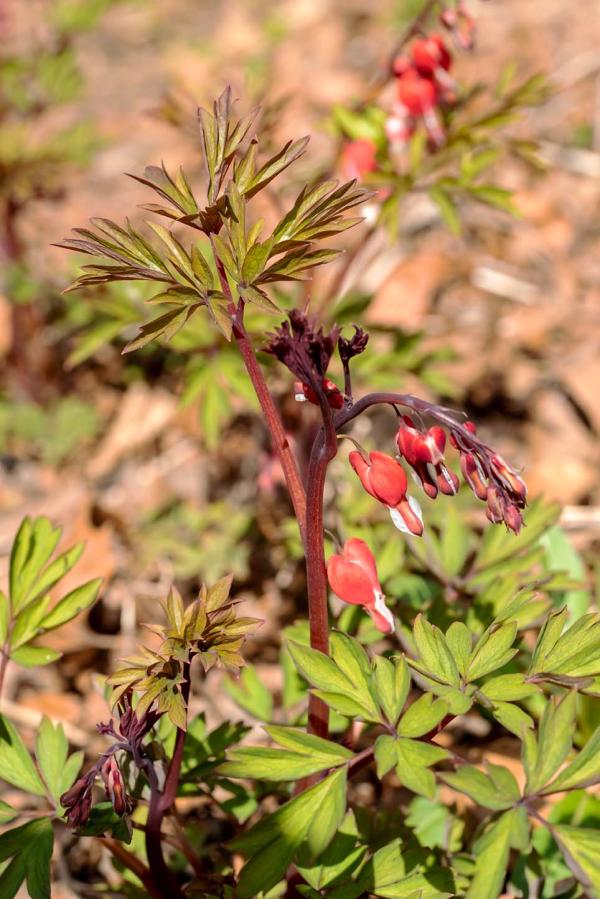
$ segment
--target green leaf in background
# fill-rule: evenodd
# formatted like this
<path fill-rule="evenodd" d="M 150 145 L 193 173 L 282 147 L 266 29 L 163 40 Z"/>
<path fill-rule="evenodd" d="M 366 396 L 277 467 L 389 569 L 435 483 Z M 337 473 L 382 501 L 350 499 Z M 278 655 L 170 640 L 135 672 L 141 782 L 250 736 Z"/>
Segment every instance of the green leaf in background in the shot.
<path fill-rule="evenodd" d="M 230 677 L 223 681 L 223 687 L 226 693 L 243 709 L 258 720 L 266 722 L 271 720 L 273 709 L 273 695 L 261 681 L 253 665 L 248 664 L 242 669 L 238 679 Z"/>
<path fill-rule="evenodd" d="M 464 828 L 464 822 L 450 812 L 452 811 L 442 802 L 418 796 L 411 801 L 405 821 L 407 826 L 411 828 L 415 836 L 421 845 L 427 848 L 440 848 L 448 852 L 458 852 L 461 847 L 461 839 Z"/>
<path fill-rule="evenodd" d="M 405 658 L 402 656 L 392 661 L 382 656 L 377 656 L 374 661 L 373 685 L 377 695 L 378 702 L 390 724 L 395 725 L 402 711 L 408 695 L 410 684 L 410 675 Z"/>
<path fill-rule="evenodd" d="M 377 765 L 377 774 L 380 779 L 395 765 L 396 775 L 402 784 L 410 790 L 422 796 L 433 799 L 435 795 L 435 777 L 429 767 L 447 758 L 448 754 L 447 750 L 435 744 L 420 741 L 403 737 L 395 737 L 385 734 L 378 737 L 375 746 L 375 758 Z"/>
<path fill-rule="evenodd" d="M 475 566 L 475 571 L 481 571 L 506 560 L 512 559 L 525 549 L 538 541 L 543 532 L 558 519 L 560 512 L 560 507 L 557 503 L 545 504 L 540 500 L 536 500 L 527 508 L 526 519 L 527 527 L 517 536 L 507 533 L 503 528 L 487 528 L 484 533 L 477 556 Z"/>
<path fill-rule="evenodd" d="M 123 843 L 129 844 L 132 840 L 132 826 L 127 816 L 122 816 L 117 815 L 110 800 L 96 804 L 91 810 L 87 823 L 77 830 L 77 834 L 83 836 L 99 836 L 110 834 Z"/>
<path fill-rule="evenodd" d="M 539 635 L 533 655 L 529 671 L 530 676 L 536 674 L 540 680 L 545 675 L 554 675 L 559 677 L 563 674 L 567 678 L 580 678 L 600 676 L 600 613 L 589 613 L 582 616 L 569 627 L 566 631 L 562 631 L 568 612 L 565 607 L 549 616 Z"/>
<path fill-rule="evenodd" d="M 24 667 L 30 667 L 43 666 L 51 663 L 61 658 L 62 653 L 51 648 L 43 646 L 35 646 L 27 644 L 11 652 L 10 660 Z"/>
<path fill-rule="evenodd" d="M 5 868 L 0 876 L 0 896 L 4 899 L 13 899 L 23 882 L 26 881 L 29 899 L 51 899 L 50 884 L 50 865 L 53 847 L 53 832 L 52 825 L 48 818 L 40 818 L 0 834 L 0 863 L 12 858 L 10 864 Z"/>
<path fill-rule="evenodd" d="M 454 199 L 449 191 L 439 184 L 429 188 L 429 195 L 438 208 L 443 220 L 452 234 L 457 236 L 461 234 L 462 229 L 460 219 Z"/>
<path fill-rule="evenodd" d="M 418 614 L 413 627 L 414 640 L 418 650 L 424 673 L 431 675 L 438 681 L 458 687 L 460 683 L 460 675 L 452 653 L 440 629 L 426 620 L 423 615 Z"/>
<path fill-rule="evenodd" d="M 0 714 L 0 778 L 25 791 L 40 796 L 46 796 L 46 789 L 40 778 L 33 762 L 24 744 L 15 728 L 6 716 Z"/>
<path fill-rule="evenodd" d="M 466 678 L 467 669 L 472 652 L 473 636 L 465 624 L 460 621 L 454 621 L 445 633 L 446 642 L 453 656 L 458 669 L 462 677 Z"/>
<path fill-rule="evenodd" d="M 452 505 L 445 509 L 445 520 L 440 541 L 440 557 L 445 571 L 452 576 L 459 574 L 463 567 L 470 549 L 470 532 L 465 522 L 463 514 Z"/>
<path fill-rule="evenodd" d="M 329 846 L 320 854 L 316 860 L 311 860 L 308 850 L 302 847 L 298 853 L 297 868 L 306 881 L 317 891 L 335 882 L 344 881 L 357 869 L 367 852 L 366 846 L 357 844 L 357 827 L 353 811 L 348 811 Z"/>
<path fill-rule="evenodd" d="M 17 612 L 25 606 L 32 598 L 30 594 L 41 572 L 48 562 L 58 543 L 61 532 L 59 528 L 54 528 L 47 518 L 41 517 L 36 519 L 25 518 L 22 523 L 14 540 L 10 559 L 9 576 L 11 605 L 13 612 Z"/>
<path fill-rule="evenodd" d="M 400 736 L 412 738 L 423 736 L 434 730 L 437 726 L 448 713 L 448 706 L 442 699 L 435 699 L 431 693 L 425 693 L 413 702 L 402 716 L 397 727 L 397 732 Z"/>
<path fill-rule="evenodd" d="M 13 808 L 4 801 L 0 801 L 0 825 L 4 825 L 19 816 L 19 811 Z"/>
<path fill-rule="evenodd" d="M 333 708 L 345 715 L 360 716 L 371 721 L 379 721 L 381 717 L 371 685 L 371 671 L 366 653 L 358 641 L 344 635 L 331 634 L 332 658 L 295 641 L 289 640 L 287 646 L 297 668 L 309 683 L 314 687 L 313 694 L 323 699 Z"/>
<path fill-rule="evenodd" d="M 517 622 L 511 622 L 498 627 L 494 626 L 483 635 L 472 651 L 467 670 L 467 677 L 469 681 L 475 680 L 503 667 L 515 656 L 518 650 L 511 648 L 517 633 Z"/>
<path fill-rule="evenodd" d="M 585 578 L 585 566 L 582 558 L 576 550 L 564 530 L 559 525 L 554 525 L 541 535 L 540 542 L 545 550 L 544 564 L 549 572 L 566 572 L 573 580 L 583 582 Z M 577 620 L 588 610 L 590 598 L 589 591 L 584 589 L 574 589 L 566 591 L 562 594 L 560 604 L 564 604 L 568 609 L 571 621 Z"/>
<path fill-rule="evenodd" d="M 71 620 L 82 611 L 90 606 L 96 601 L 99 589 L 102 582 L 102 578 L 97 578 L 78 587 L 62 598 L 42 621 L 42 627 L 44 631 L 52 630 Z"/>
<path fill-rule="evenodd" d="M 525 682 L 525 677 L 523 674 L 516 673 L 512 674 L 499 675 L 490 679 L 482 686 L 477 690 L 490 700 L 511 701 L 521 700 L 540 692 L 540 688 L 533 684 Z"/>
<path fill-rule="evenodd" d="M 47 593 L 30 602 L 16 615 L 9 643 L 10 651 L 15 650 L 26 643 L 37 635 L 41 629 L 41 623 L 43 619 L 50 602 L 50 597 Z"/>
<path fill-rule="evenodd" d="M 77 588 L 61 599 L 47 612 L 51 601 L 49 592 L 72 569 L 82 554 L 83 543 L 75 546 L 50 561 L 60 539 L 61 529 L 55 528 L 47 518 L 40 517 L 35 519 L 25 518 L 22 523 L 13 542 L 9 567 L 10 602 L 4 594 L 0 594 L 0 645 L 9 642 L 7 649 L 11 660 L 26 667 L 45 665 L 60 658 L 60 653 L 48 647 L 37 646 L 32 643 L 38 636 L 67 622 L 95 601 L 101 580 L 94 580 Z"/>

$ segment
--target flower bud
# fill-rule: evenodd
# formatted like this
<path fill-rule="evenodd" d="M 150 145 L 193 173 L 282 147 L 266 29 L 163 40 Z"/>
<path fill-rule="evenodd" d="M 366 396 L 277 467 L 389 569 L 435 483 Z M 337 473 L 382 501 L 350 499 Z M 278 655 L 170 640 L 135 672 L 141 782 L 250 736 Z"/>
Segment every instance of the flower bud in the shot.
<path fill-rule="evenodd" d="M 102 766 L 101 773 L 105 786 L 105 793 L 107 798 L 111 801 L 116 814 L 122 816 L 127 812 L 128 804 L 125 788 L 121 771 L 117 762 L 112 754 Z"/>
<path fill-rule="evenodd" d="M 368 462 L 359 451 L 352 451 L 349 455 L 350 463 L 359 477 L 364 488 L 372 496 L 384 504 L 391 507 L 395 506 L 405 498 L 407 487 L 407 479 L 403 467 L 388 454 L 376 451 L 370 452 Z"/>
<path fill-rule="evenodd" d="M 463 423 L 462 427 L 474 435 L 477 433 L 477 428 L 475 424 L 471 421 L 467 421 Z M 456 449 L 460 449 L 459 445 L 453 432 L 450 432 L 450 442 L 452 446 Z"/>
<path fill-rule="evenodd" d="M 93 777 L 88 774 L 79 778 L 71 788 L 60 797 L 60 802 L 67 813 L 67 823 L 70 828 L 75 829 L 81 827 L 87 822 L 91 810 Z"/>
<path fill-rule="evenodd" d="M 452 34 L 456 45 L 466 50 L 471 50 L 475 42 L 475 23 L 473 18 L 466 8 L 462 0 L 459 1 L 454 8 L 450 7 L 444 9 L 440 16 L 440 21 Z"/>
<path fill-rule="evenodd" d="M 466 482 L 477 498 L 484 501 L 487 499 L 487 493 L 488 487 L 484 473 L 479 463 L 472 453 L 461 453 L 460 460 L 461 471 Z"/>
<path fill-rule="evenodd" d="M 527 494 L 527 489 L 525 483 L 516 473 L 513 469 L 511 469 L 502 457 L 496 454 L 492 456 L 490 463 L 493 471 L 501 482 L 520 504 L 525 502 Z"/>
<path fill-rule="evenodd" d="M 513 504 L 508 504 L 506 507 L 504 517 L 504 522 L 507 528 L 511 530 L 517 535 L 518 535 L 523 525 L 523 518 L 517 506 Z"/>

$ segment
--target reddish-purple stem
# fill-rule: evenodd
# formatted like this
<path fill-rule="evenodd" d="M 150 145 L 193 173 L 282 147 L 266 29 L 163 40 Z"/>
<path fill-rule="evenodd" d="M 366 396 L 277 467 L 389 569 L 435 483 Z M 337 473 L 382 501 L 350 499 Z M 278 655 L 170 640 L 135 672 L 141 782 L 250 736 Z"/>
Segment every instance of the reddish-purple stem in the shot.
<path fill-rule="evenodd" d="M 153 880 L 163 899 L 184 899 L 184 895 L 171 871 L 168 867 L 163 854 L 161 830 L 163 820 L 175 801 L 178 787 L 186 734 L 184 729 L 178 727 L 173 753 L 163 788 L 159 789 L 154 778 L 151 782 L 151 795 L 146 826 L 146 849 L 150 870 Z M 189 699 L 190 687 L 190 662 L 184 664 L 182 694 L 186 707 Z"/>
<path fill-rule="evenodd" d="M 306 525 L 307 503 L 306 494 L 297 463 L 288 440 L 280 415 L 268 387 L 243 323 L 243 305 L 237 311 L 223 264 L 214 251 L 214 256 L 223 293 L 228 297 L 233 320 L 233 335 L 243 360 L 265 418 L 265 422 L 270 434 L 273 448 L 280 462 L 303 541 L 306 539 Z"/>

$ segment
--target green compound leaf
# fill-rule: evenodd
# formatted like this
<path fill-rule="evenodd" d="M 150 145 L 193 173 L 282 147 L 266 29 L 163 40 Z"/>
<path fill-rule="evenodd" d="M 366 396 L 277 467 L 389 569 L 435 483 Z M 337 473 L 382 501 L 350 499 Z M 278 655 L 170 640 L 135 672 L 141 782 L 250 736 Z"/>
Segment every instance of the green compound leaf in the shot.
<path fill-rule="evenodd" d="M 596 829 L 579 827 L 559 824 L 552 827 L 552 833 L 564 855 L 564 859 L 576 878 L 584 887 L 586 891 L 585 895 L 593 899 L 600 897 L 600 868 L 598 861 L 600 854 L 600 832 Z"/>
<path fill-rule="evenodd" d="M 53 829 L 49 818 L 41 818 L 0 834 L 0 862 L 13 859 L 0 875 L 0 896 L 4 899 L 13 899 L 21 885 L 25 880 L 30 899 L 51 899 L 50 884 L 50 865 L 53 847 Z"/>
<path fill-rule="evenodd" d="M 331 841 L 346 811 L 346 770 L 341 769 L 289 801 L 274 813 L 262 819 L 247 832 L 233 841 L 230 845 L 250 858 L 242 870 L 236 892 L 239 899 L 252 899 L 262 891 L 267 891 L 283 877 L 295 854 L 304 842 L 311 857 L 317 857 Z M 315 808 L 320 811 L 315 815 Z"/>
<path fill-rule="evenodd" d="M 466 895 L 466 899 L 496 899 L 501 894 L 507 868 L 512 839 L 512 831 L 516 824 L 517 810 L 513 809 L 504 813 L 479 839 L 475 845 L 475 875 Z"/>

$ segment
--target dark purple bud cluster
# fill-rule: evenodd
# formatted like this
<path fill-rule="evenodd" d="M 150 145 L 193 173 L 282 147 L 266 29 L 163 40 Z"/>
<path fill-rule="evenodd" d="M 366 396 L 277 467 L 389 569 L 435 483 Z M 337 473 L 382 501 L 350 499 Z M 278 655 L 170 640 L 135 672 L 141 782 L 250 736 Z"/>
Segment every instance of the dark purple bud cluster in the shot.
<path fill-rule="evenodd" d="M 122 772 L 116 757 L 119 751 L 129 754 L 136 762 L 143 758 L 142 741 L 156 723 L 160 715 L 151 709 L 139 718 L 131 706 L 130 698 L 126 693 L 120 701 L 119 708 L 121 713 L 117 722 L 113 719 L 106 723 L 99 723 L 96 728 L 102 734 L 114 737 L 116 742 L 105 752 L 88 772 L 77 780 L 71 788 L 61 796 L 61 803 L 67 813 L 68 826 L 75 829 L 83 826 L 88 820 L 92 806 L 92 794 L 95 781 L 99 778 L 103 783 L 106 798 L 110 800 L 116 813 L 121 816 L 131 812 L 133 804 L 127 793 Z"/>

